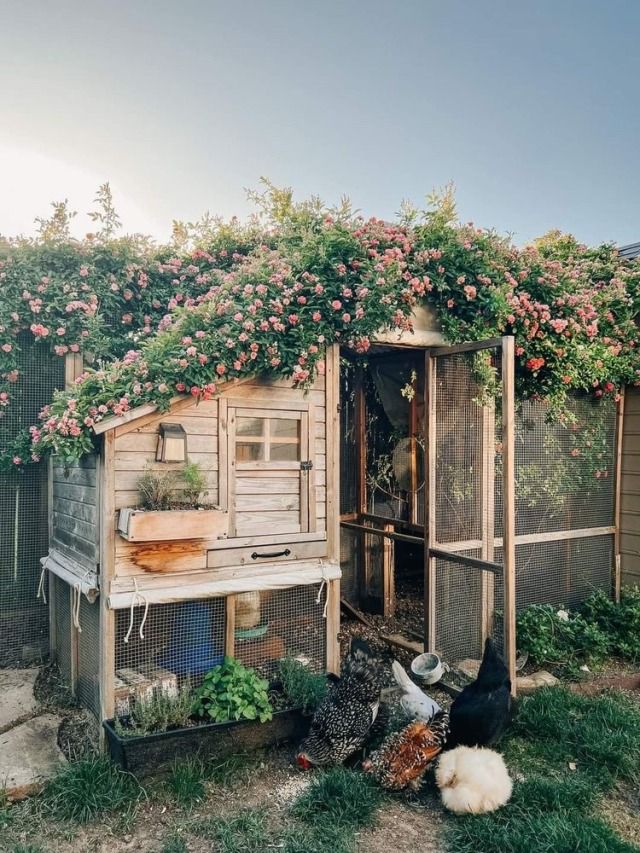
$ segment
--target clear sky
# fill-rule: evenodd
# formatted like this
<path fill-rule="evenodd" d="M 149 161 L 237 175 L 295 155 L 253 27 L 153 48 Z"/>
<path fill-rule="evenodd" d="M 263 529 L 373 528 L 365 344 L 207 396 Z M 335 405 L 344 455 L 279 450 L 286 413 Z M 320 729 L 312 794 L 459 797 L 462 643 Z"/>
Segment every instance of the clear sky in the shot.
<path fill-rule="evenodd" d="M 640 240 L 640 2 L 633 0 L 239 0 L 0 0 L 0 233 L 27 231 L 34 216 L 46 214 L 48 201 L 68 196 L 73 206 L 84 211 L 97 183 L 110 179 L 126 226 L 167 237 L 172 218 L 195 218 L 205 211 L 243 215 L 250 209 L 244 192 L 264 175 L 303 194 L 316 193 L 331 203 L 346 193 L 364 213 L 392 217 L 404 197 L 419 204 L 432 187 L 455 181 L 461 218 L 511 233 L 521 243 L 556 226 L 587 242 Z"/>

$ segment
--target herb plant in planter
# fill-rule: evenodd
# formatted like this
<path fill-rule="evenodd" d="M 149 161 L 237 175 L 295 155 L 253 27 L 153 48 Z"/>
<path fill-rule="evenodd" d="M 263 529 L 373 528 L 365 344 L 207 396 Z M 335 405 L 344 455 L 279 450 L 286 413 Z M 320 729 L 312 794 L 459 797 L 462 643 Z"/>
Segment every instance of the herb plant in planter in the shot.
<path fill-rule="evenodd" d="M 201 686 L 196 693 L 196 713 L 202 717 L 206 717 L 215 722 L 224 722 L 236 720 L 259 720 L 263 723 L 272 719 L 273 711 L 268 694 L 269 684 L 253 670 L 245 667 L 233 658 L 226 656 L 223 663 L 208 672 Z"/>
<path fill-rule="evenodd" d="M 118 533 L 130 542 L 164 541 L 216 537 L 227 533 L 228 513 L 203 502 L 207 494 L 205 477 L 198 463 L 187 463 L 180 472 L 174 470 L 157 471 L 147 467 L 137 483 L 140 496 L 140 507 L 120 509 L 118 523 Z"/>

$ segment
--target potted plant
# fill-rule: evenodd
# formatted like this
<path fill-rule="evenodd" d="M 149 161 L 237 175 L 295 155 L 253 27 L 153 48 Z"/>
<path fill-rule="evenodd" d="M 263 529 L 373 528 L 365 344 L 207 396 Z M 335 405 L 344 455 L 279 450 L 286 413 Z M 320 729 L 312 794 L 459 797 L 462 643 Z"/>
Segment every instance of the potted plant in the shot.
<path fill-rule="evenodd" d="M 289 741 L 296 741 L 305 737 L 309 724 L 309 715 L 302 710 L 299 694 L 304 694 L 309 708 L 309 688 L 300 688 L 300 674 L 295 680 L 296 688 L 290 696 L 286 691 L 284 682 L 268 684 L 256 671 L 227 656 L 221 665 L 214 667 L 208 672 L 199 688 L 193 689 L 187 680 L 179 690 L 171 693 L 156 692 L 152 699 L 132 704 L 126 716 L 103 722 L 110 754 L 113 760 L 123 768 L 142 776 L 167 770 L 176 759 L 194 754 L 213 759 Z M 311 678 L 323 681 L 324 677 L 309 674 Z"/>
<path fill-rule="evenodd" d="M 175 471 L 160 472 L 147 468 L 140 478 L 137 485 L 140 496 L 140 507 L 120 509 L 118 520 L 118 531 L 122 537 L 131 542 L 165 541 L 219 537 L 226 535 L 228 528 L 228 513 L 203 501 L 207 494 L 204 474 L 197 463 L 187 463 L 180 473 Z"/>

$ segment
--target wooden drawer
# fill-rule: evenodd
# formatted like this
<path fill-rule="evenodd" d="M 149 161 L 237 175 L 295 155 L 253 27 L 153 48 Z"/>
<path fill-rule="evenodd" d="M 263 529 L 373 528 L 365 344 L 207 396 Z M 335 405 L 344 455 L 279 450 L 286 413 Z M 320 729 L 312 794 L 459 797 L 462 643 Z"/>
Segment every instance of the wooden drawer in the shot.
<path fill-rule="evenodd" d="M 207 568 L 216 568 L 230 566 L 246 566 L 251 565 L 257 568 L 274 563 L 279 563 L 314 558 L 326 557 L 326 540 L 322 540 L 277 544 L 268 544 L 247 547 L 215 549 L 207 551 Z"/>

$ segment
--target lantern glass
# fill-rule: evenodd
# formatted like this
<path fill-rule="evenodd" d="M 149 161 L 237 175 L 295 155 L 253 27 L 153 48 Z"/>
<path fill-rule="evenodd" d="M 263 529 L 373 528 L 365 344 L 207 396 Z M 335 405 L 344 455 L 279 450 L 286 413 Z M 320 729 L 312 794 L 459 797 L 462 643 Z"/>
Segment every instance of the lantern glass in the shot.
<path fill-rule="evenodd" d="M 159 427 L 159 433 L 156 454 L 156 460 L 163 462 L 187 462 L 187 436 L 185 430 L 180 424 L 168 423 L 161 423 Z"/>

